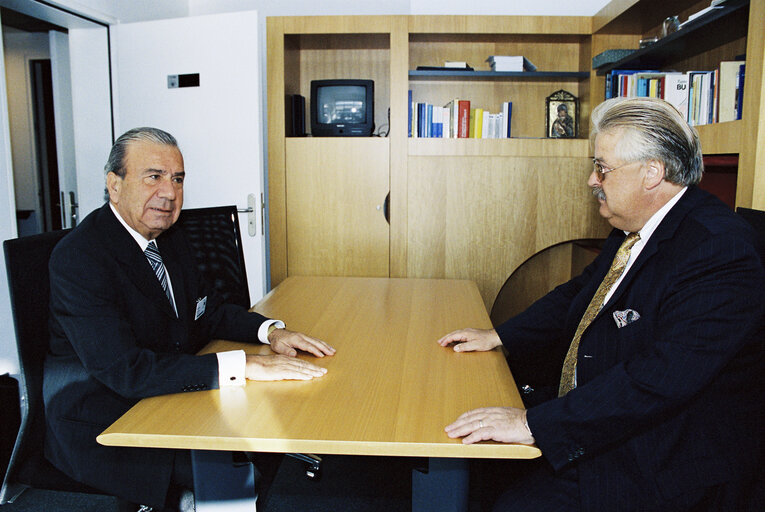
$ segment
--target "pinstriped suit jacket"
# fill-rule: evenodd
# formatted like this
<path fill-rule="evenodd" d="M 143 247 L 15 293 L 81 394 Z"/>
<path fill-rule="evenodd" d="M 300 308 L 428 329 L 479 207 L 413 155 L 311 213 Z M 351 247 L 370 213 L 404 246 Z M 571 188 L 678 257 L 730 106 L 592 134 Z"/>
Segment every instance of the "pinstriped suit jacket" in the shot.
<path fill-rule="evenodd" d="M 56 246 L 50 261 L 51 298 L 50 351 L 46 359 L 44 375 L 44 394 L 47 428 L 45 452 L 53 464 L 76 480 L 132 501 L 162 507 L 170 480 L 174 453 L 170 450 L 105 447 L 97 444 L 95 437 L 143 397 L 213 388 L 218 386 L 217 358 L 214 354 L 194 356 L 212 338 L 257 342 L 257 330 L 265 318 L 238 306 L 221 303 L 201 279 L 184 235 L 172 227 L 156 239 L 172 283 L 178 312 L 176 316 L 146 257 L 106 204 L 91 214 Z M 197 299 L 208 297 L 205 313 L 195 321 Z"/>
<path fill-rule="evenodd" d="M 575 465 L 578 471 L 583 510 L 682 510 L 682 503 L 706 492 L 708 510 L 755 510 L 750 493 L 757 465 L 761 462 L 765 432 L 763 413 L 765 402 L 765 272 L 757 254 L 752 230 L 718 199 L 692 186 L 665 217 L 612 297 L 585 332 L 580 342 L 577 371 L 578 387 L 561 399 L 550 394 L 528 409 L 528 423 L 545 458 L 557 470 Z M 509 353 L 510 366 L 526 379 L 544 379 L 550 390 L 557 390 L 557 380 L 563 360 L 578 323 L 625 235 L 614 229 L 598 258 L 578 277 L 552 291 L 527 310 L 496 329 Z M 641 318 L 620 327 L 614 317 L 614 311 L 636 310 Z M 529 365 L 539 371 L 534 376 Z"/>

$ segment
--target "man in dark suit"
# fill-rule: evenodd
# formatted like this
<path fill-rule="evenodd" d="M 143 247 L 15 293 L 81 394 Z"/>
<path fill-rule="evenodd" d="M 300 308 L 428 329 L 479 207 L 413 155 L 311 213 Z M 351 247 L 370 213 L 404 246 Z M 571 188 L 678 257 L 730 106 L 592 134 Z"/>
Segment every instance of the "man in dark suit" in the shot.
<path fill-rule="evenodd" d="M 595 165 L 588 182 L 599 203 L 600 212 L 614 228 L 597 259 L 579 276 L 553 290 L 522 313 L 493 330 L 464 329 L 446 335 L 438 342 L 459 352 L 489 350 L 504 344 L 512 371 L 529 394 L 525 398 L 528 409 L 490 407 L 467 412 L 446 428 L 447 434 L 468 443 L 491 439 L 510 443 L 537 444 L 544 456 L 536 469 L 513 482 L 495 505 L 495 510 L 585 510 L 589 511 L 664 510 L 761 510 L 751 494 L 763 452 L 763 423 L 765 360 L 765 300 L 765 271 L 757 255 L 753 231 L 718 199 L 697 188 L 703 169 L 699 136 L 671 105 L 661 100 L 638 98 L 608 100 L 592 111 Z"/>
<path fill-rule="evenodd" d="M 105 447 L 96 443 L 96 436 L 142 398 L 153 396 L 246 384 L 245 380 L 311 379 L 323 376 L 326 370 L 295 357 L 298 349 L 319 357 L 334 354 L 334 349 L 320 340 L 286 330 L 284 324 L 231 304 L 224 304 L 201 279 L 182 231 L 173 228 L 183 204 L 184 161 L 173 136 L 153 128 L 138 128 L 125 133 L 114 143 L 105 170 L 109 202 L 88 216 L 56 246 L 50 261 L 51 299 L 51 341 L 44 371 L 44 397 L 47 426 L 45 454 L 56 467 L 80 482 L 131 501 L 159 508 L 175 508 L 183 491 L 193 485 L 188 451 Z M 197 351 L 213 338 L 269 343 L 276 354 L 264 356 L 247 355 L 242 351 L 196 356 Z"/>

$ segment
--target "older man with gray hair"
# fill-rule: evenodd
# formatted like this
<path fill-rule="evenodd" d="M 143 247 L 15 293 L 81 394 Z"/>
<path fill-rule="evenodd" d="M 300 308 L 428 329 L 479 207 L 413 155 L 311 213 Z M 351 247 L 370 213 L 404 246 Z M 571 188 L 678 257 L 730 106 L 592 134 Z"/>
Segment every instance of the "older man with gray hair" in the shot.
<path fill-rule="evenodd" d="M 763 507 L 752 494 L 763 455 L 765 394 L 765 271 L 756 249 L 755 235 L 748 225 L 715 197 L 697 188 L 703 172 L 701 146 L 696 132 L 669 103 L 651 98 L 616 99 L 604 102 L 592 112 L 593 169 L 588 182 L 598 202 L 600 214 L 614 227 L 599 256 L 581 275 L 555 289 L 520 314 L 492 330 L 463 329 L 444 336 L 438 342 L 459 352 L 490 350 L 501 345 L 507 348 L 509 365 L 526 393 L 527 410 L 494 406 L 467 412 L 445 428 L 448 435 L 470 443 L 487 440 L 538 445 L 544 457 L 536 469 L 514 482 L 494 506 L 496 511 L 609 510 L 671 511 L 692 510 L 757 510 Z"/>
<path fill-rule="evenodd" d="M 320 340 L 287 330 L 282 322 L 251 313 L 241 306 L 224 303 L 199 275 L 191 249 L 181 231 L 173 228 L 181 210 L 186 171 L 176 140 L 169 134 L 156 128 L 134 128 L 115 141 L 105 168 L 108 203 L 88 216 L 57 245 L 50 259 L 51 306 L 50 349 L 44 368 L 44 400 L 47 425 L 45 456 L 69 477 L 102 491 L 158 509 L 176 509 L 193 487 L 189 451 L 108 447 L 97 444 L 95 437 L 143 397 L 244 385 L 246 380 L 312 379 L 323 376 L 327 370 L 295 357 L 299 349 L 317 357 L 334 354 L 334 349 Z M 198 351 L 213 338 L 270 344 L 274 354 L 257 356 L 238 351 L 196 356 Z"/>

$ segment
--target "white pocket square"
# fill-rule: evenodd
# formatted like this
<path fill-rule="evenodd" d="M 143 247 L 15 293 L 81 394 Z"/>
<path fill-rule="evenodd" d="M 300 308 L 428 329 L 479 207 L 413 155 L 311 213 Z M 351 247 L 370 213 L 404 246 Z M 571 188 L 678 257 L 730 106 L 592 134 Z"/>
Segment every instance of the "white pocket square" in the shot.
<path fill-rule="evenodd" d="M 631 309 L 627 309 L 622 311 L 616 311 L 612 314 L 618 328 L 621 328 L 640 319 L 640 314 L 636 311 Z"/>

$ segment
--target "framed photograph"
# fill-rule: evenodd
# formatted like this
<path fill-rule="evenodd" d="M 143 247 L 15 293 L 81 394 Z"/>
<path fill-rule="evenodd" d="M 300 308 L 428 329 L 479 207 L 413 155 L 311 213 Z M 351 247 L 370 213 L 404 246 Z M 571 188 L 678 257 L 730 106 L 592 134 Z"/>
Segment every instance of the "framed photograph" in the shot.
<path fill-rule="evenodd" d="M 578 99 L 569 92 L 563 90 L 559 90 L 546 98 L 546 136 L 549 138 L 576 138 L 578 135 Z"/>

